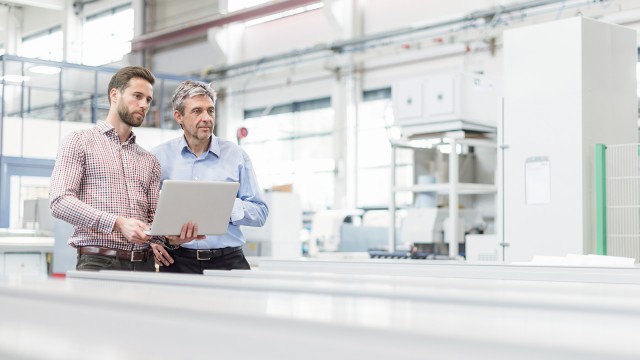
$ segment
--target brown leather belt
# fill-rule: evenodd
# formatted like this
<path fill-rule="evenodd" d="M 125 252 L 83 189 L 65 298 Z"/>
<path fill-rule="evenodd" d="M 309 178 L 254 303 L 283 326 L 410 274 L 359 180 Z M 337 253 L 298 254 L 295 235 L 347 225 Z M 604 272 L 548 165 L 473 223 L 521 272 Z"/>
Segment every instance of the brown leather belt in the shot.
<path fill-rule="evenodd" d="M 135 251 L 114 249 L 102 247 L 92 246 L 83 246 L 78 248 L 78 254 L 83 255 L 97 255 L 116 258 L 123 260 L 127 260 L 133 262 L 146 261 L 150 253 L 150 248 L 148 249 Z"/>

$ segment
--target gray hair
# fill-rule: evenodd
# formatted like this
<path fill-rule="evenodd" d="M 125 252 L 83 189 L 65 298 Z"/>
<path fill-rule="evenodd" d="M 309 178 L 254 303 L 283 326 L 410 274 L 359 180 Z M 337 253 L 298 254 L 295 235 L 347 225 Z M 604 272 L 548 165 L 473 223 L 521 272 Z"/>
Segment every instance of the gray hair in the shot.
<path fill-rule="evenodd" d="M 177 87 L 172 98 L 172 103 L 174 111 L 178 111 L 182 115 L 184 115 L 185 108 L 184 101 L 186 99 L 204 95 L 209 97 L 213 102 L 214 106 L 215 106 L 217 95 L 216 91 L 211 87 L 211 85 L 200 81 L 186 80 Z"/>

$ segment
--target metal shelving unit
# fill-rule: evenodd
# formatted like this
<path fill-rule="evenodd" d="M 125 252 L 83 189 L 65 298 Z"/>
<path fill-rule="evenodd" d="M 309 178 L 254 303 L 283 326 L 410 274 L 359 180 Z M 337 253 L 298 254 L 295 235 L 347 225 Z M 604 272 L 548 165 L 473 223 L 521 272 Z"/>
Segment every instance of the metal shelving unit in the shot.
<path fill-rule="evenodd" d="M 421 184 L 416 184 L 408 186 L 396 186 L 396 149 L 406 149 L 417 150 L 433 148 L 433 144 L 424 139 L 408 140 L 391 140 L 391 192 L 389 209 L 392 221 L 389 231 L 390 251 L 394 252 L 396 248 L 397 232 L 395 224 L 397 206 L 396 201 L 396 192 L 434 192 L 439 195 L 447 195 L 449 202 L 449 223 L 451 239 L 458 239 L 459 199 L 460 195 L 496 194 L 497 189 L 495 184 L 463 183 L 459 182 L 459 156 L 457 152 L 457 145 L 463 145 L 481 147 L 497 148 L 496 141 L 492 139 L 466 138 L 464 130 L 446 133 L 446 137 L 450 141 L 446 144 L 451 146 L 448 162 L 448 169 L 449 181 L 445 183 Z M 449 246 L 449 257 L 454 258 L 458 257 L 458 246 Z"/>

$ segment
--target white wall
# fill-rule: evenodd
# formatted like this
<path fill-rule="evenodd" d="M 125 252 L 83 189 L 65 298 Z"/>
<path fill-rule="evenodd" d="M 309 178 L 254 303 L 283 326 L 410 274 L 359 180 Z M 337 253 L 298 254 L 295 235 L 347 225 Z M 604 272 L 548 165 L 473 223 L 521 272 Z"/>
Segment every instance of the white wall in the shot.
<path fill-rule="evenodd" d="M 395 0 L 391 2 L 387 0 L 367 0 L 364 16 L 365 34 L 370 34 L 383 32 L 405 27 L 423 25 L 432 19 L 463 16 L 477 10 L 484 10 L 493 7 L 521 2 L 512 0 L 501 1 L 497 0 L 460 0 L 436 1 Z"/>
<path fill-rule="evenodd" d="M 148 18 L 149 22 L 148 26 L 150 31 L 155 31 L 178 26 L 183 26 L 187 23 L 192 23 L 200 19 L 207 18 L 219 14 L 219 1 L 215 0 L 209 0 L 205 1 L 199 0 L 182 0 L 178 1 L 172 0 L 157 0 L 149 2 L 151 11 Z"/>
<path fill-rule="evenodd" d="M 259 59 L 260 57 L 283 53 L 294 50 L 299 50 L 313 46 L 317 44 L 325 44 L 334 41 L 331 35 L 333 34 L 330 21 L 322 10 L 318 9 L 301 14 L 280 19 L 273 21 L 252 26 L 245 29 L 243 40 L 244 59 Z"/>
<path fill-rule="evenodd" d="M 34 7 L 25 7 L 23 12 L 22 37 L 26 36 L 61 25 L 64 20 L 64 12 Z"/>
<path fill-rule="evenodd" d="M 215 59 L 216 53 L 209 43 L 205 41 L 188 43 L 181 46 L 162 50 L 155 53 L 152 60 L 152 65 L 153 71 L 162 73 L 188 75 L 194 74 L 199 77 L 202 71 Z"/>

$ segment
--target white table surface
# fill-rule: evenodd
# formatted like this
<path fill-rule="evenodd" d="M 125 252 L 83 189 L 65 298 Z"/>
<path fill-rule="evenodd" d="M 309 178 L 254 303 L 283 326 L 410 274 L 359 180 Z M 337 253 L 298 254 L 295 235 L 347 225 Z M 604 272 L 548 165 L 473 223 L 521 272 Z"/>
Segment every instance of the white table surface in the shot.
<path fill-rule="evenodd" d="M 54 237 L 38 236 L 0 236 L 0 252 L 49 252 L 53 251 L 54 243 Z"/>
<path fill-rule="evenodd" d="M 283 359 L 349 359 L 362 358 L 383 359 L 466 358 L 515 359 L 607 359 L 640 357 L 637 324 L 640 319 L 640 287 L 636 285 L 489 280 L 483 279 L 410 278 L 404 281 L 315 279 L 311 275 L 307 281 L 263 278 L 110 272 L 99 274 L 80 273 L 103 280 L 76 278 L 46 281 L 7 279 L 0 287 L 0 349 L 27 350 L 37 355 L 42 342 L 59 344 L 52 347 L 65 359 L 84 358 L 76 355 L 100 346 L 110 358 L 125 359 L 154 358 L 210 358 L 214 348 L 216 356 L 230 356 L 236 359 L 254 358 Z"/>

